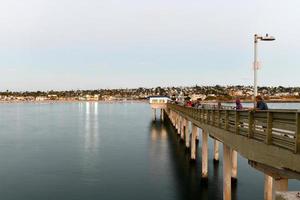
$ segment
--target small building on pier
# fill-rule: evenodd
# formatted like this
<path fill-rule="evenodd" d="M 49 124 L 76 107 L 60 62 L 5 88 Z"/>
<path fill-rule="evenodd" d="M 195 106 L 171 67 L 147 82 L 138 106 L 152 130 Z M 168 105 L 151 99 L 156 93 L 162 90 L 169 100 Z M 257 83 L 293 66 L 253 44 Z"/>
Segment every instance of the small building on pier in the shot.
<path fill-rule="evenodd" d="M 163 109 L 165 109 L 168 102 L 172 101 L 171 100 L 168 96 L 150 96 L 149 97 L 148 96 L 149 102 L 153 111 L 153 120 L 156 120 L 156 109 L 159 109 L 160 111 L 160 116 L 163 121 L 164 116 Z"/>
<path fill-rule="evenodd" d="M 165 96 L 149 96 L 148 99 L 149 99 L 149 103 L 152 104 L 165 104 L 171 101 L 171 99 L 169 97 Z"/>

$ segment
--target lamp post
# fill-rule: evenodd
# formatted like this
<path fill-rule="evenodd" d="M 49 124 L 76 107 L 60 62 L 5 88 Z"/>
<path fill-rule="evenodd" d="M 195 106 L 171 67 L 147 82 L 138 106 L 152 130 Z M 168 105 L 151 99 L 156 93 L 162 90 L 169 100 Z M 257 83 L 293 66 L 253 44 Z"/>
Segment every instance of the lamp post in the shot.
<path fill-rule="evenodd" d="M 269 36 L 267 33 L 265 36 L 261 36 L 256 34 L 254 36 L 254 61 L 253 65 L 254 69 L 254 107 L 255 105 L 255 97 L 256 97 L 258 92 L 257 91 L 257 72 L 259 65 L 258 67 L 257 52 L 257 44 L 259 40 L 264 41 L 273 41 L 276 39 L 272 36 Z"/>

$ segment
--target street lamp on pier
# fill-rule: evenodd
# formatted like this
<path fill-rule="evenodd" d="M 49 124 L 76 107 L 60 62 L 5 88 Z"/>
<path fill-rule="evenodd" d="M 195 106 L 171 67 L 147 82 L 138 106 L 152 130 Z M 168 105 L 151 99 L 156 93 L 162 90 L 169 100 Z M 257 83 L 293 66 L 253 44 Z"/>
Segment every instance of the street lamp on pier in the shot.
<path fill-rule="evenodd" d="M 253 65 L 254 69 L 254 103 L 255 101 L 255 97 L 256 97 L 258 92 L 257 89 L 257 71 L 259 67 L 259 64 L 257 58 L 257 45 L 258 41 L 273 41 L 276 39 L 272 36 L 269 36 L 267 33 L 265 36 L 261 36 L 256 34 L 254 36 L 254 61 Z"/>

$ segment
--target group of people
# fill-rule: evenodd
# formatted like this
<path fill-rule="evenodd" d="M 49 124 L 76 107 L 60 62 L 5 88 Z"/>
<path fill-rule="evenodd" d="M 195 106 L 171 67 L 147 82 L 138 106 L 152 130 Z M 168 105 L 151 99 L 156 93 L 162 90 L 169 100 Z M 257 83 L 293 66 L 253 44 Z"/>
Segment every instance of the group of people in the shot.
<path fill-rule="evenodd" d="M 195 101 L 191 101 L 190 99 L 186 101 L 184 105 L 187 107 L 202 108 L 202 102 L 201 104 L 202 100 L 203 99 L 199 98 Z"/>
<path fill-rule="evenodd" d="M 252 109 L 254 110 L 268 110 L 268 107 L 266 103 L 261 95 L 257 95 L 257 96 L 255 97 L 256 107 Z M 237 98 L 235 102 L 236 104 L 236 105 L 235 109 L 238 110 L 242 110 L 244 109 L 242 104 L 239 98 Z"/>
<path fill-rule="evenodd" d="M 266 103 L 261 95 L 259 95 L 255 97 L 256 105 L 256 107 L 250 110 L 268 110 L 268 107 Z M 203 108 L 204 104 L 200 103 L 202 102 L 202 99 L 200 98 L 195 101 L 192 101 L 189 99 L 185 101 L 184 106 L 189 107 L 199 108 Z M 244 108 L 242 104 L 240 99 L 238 97 L 235 101 L 236 106 L 234 108 L 237 110 L 244 110 Z M 222 108 L 221 103 L 222 102 L 218 102 L 217 107 L 219 109 L 221 109 Z"/>

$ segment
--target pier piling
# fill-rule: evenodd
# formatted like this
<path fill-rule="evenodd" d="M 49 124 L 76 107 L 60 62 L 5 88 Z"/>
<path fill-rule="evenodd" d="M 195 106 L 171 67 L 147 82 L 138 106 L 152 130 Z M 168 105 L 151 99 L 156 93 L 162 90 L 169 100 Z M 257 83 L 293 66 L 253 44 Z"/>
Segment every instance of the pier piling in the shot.
<path fill-rule="evenodd" d="M 183 125 L 182 129 L 183 128 L 181 132 L 181 139 L 184 140 L 184 136 L 186 132 L 187 126 L 187 121 L 184 117 L 182 120 Z"/>
<path fill-rule="evenodd" d="M 275 178 L 266 174 L 265 176 L 264 193 L 264 200 L 274 200 L 276 196 L 276 192 L 284 192 L 288 191 L 288 179 L 284 178 L 279 178 L 277 177 Z"/>
<path fill-rule="evenodd" d="M 196 125 L 192 123 L 192 132 L 191 147 L 191 158 L 192 160 L 196 160 L 196 140 L 198 129 Z"/>
<path fill-rule="evenodd" d="M 190 134 L 189 125 L 190 123 L 187 119 L 186 123 L 185 136 L 185 142 L 186 148 L 190 148 Z"/>
<path fill-rule="evenodd" d="M 232 171 L 231 176 L 233 181 L 236 182 L 237 180 L 237 170 L 238 166 L 236 165 L 238 165 L 237 160 L 237 152 L 234 150 L 233 149 L 231 153 L 232 165 Z"/>
<path fill-rule="evenodd" d="M 216 140 L 214 140 L 214 161 L 217 162 L 219 161 L 219 142 Z"/>
<path fill-rule="evenodd" d="M 202 130 L 202 177 L 203 179 L 207 179 L 208 177 L 208 133 L 204 130 Z"/>
<path fill-rule="evenodd" d="M 152 111 L 153 116 L 152 117 L 153 121 L 157 120 L 156 119 L 156 109 L 153 108 Z"/>
<path fill-rule="evenodd" d="M 223 200 L 231 200 L 231 174 L 232 172 L 231 167 L 232 163 L 231 158 L 231 151 L 230 147 L 229 147 L 225 144 L 223 144 Z"/>

